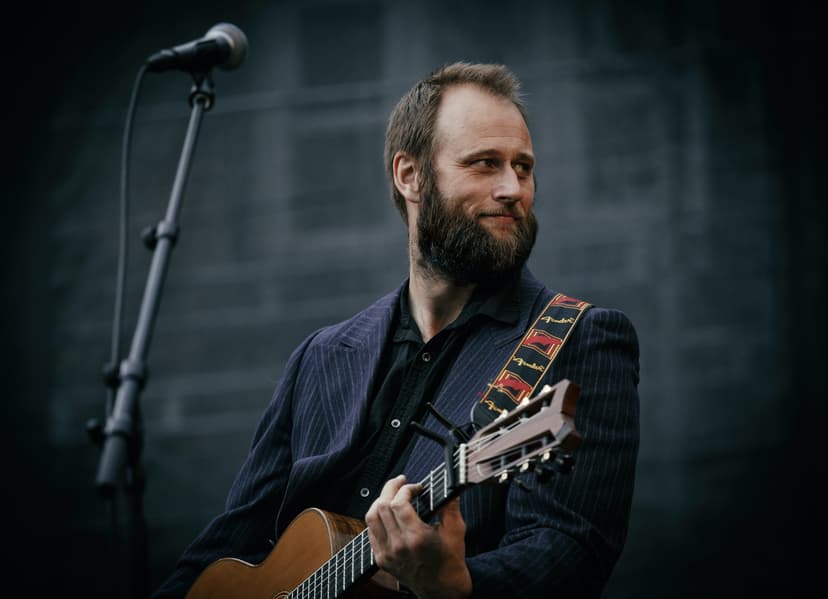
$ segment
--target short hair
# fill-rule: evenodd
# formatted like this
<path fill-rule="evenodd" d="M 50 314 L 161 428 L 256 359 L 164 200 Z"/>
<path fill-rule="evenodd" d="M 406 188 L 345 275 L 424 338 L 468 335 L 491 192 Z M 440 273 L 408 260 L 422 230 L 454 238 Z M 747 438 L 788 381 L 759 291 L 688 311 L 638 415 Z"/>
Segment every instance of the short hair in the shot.
<path fill-rule="evenodd" d="M 526 111 L 521 92 L 521 82 L 505 65 L 456 62 L 441 67 L 414 85 L 398 102 L 390 115 L 385 137 L 384 160 L 394 202 L 405 222 L 407 217 L 404 198 L 394 184 L 393 161 L 395 154 L 401 150 L 409 154 L 416 160 L 420 174 L 431 168 L 435 151 L 435 127 L 440 104 L 446 88 L 467 84 L 474 84 L 496 96 L 509 100 L 516 106 L 526 121 Z"/>

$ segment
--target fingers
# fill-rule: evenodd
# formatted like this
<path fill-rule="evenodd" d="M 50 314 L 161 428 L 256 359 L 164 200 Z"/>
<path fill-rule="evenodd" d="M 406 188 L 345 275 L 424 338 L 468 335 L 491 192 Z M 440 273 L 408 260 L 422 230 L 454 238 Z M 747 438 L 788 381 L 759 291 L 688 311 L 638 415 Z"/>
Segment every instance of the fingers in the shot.
<path fill-rule="evenodd" d="M 389 507 L 389 515 L 392 515 L 398 529 L 402 530 L 406 530 L 413 526 L 423 525 L 412 504 L 414 497 L 422 491 L 422 486 L 418 484 L 403 484 L 397 491 L 390 500 Z"/>
<path fill-rule="evenodd" d="M 412 534 L 420 534 L 419 527 L 426 526 L 419 518 L 411 503 L 415 495 L 423 490 L 420 484 L 406 484 L 405 475 L 400 475 L 386 482 L 379 496 L 371 506 L 366 515 L 365 520 L 368 527 L 368 534 L 378 565 L 381 565 L 387 556 L 396 555 L 406 547 L 406 539 L 410 538 Z"/>
<path fill-rule="evenodd" d="M 420 597 L 431 596 L 468 596 L 471 591 L 471 579 L 465 561 L 465 535 L 466 527 L 460 508 L 460 501 L 458 497 L 445 504 L 439 511 L 439 524 L 433 526 L 421 521 L 411 502 L 415 495 L 423 490 L 421 485 L 406 484 L 404 477 L 397 477 L 386 484 L 377 500 L 373 503 L 366 516 L 366 520 L 375 564 L 382 570 L 390 574 Z"/>
<path fill-rule="evenodd" d="M 399 475 L 385 483 L 378 498 L 373 502 L 366 515 L 365 519 L 369 529 L 369 538 L 373 535 L 380 545 L 384 545 L 389 535 L 398 534 L 399 527 L 392 512 L 391 504 L 400 489 L 405 483 L 405 475 Z"/>
<path fill-rule="evenodd" d="M 411 515 L 416 519 L 416 513 L 411 504 L 415 496 L 422 491 L 422 484 L 406 484 L 405 475 L 399 475 L 385 483 L 378 498 L 371 506 L 366 515 L 366 521 L 369 525 L 382 522 L 393 529 L 399 528 L 400 524 L 411 521 Z"/>

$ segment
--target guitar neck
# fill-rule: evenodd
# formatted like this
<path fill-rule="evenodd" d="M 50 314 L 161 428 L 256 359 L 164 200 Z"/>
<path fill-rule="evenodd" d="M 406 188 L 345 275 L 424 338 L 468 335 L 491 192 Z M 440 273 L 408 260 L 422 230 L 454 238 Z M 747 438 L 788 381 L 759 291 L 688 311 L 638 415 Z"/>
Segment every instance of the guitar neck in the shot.
<path fill-rule="evenodd" d="M 431 471 L 427 477 L 419 484 L 423 486 L 423 491 L 413 499 L 412 504 L 419 517 L 425 521 L 431 518 L 436 512 L 441 507 L 458 492 L 458 488 L 451 488 L 449 484 L 449 477 L 446 468 L 446 464 L 442 465 Z"/>
<path fill-rule="evenodd" d="M 367 532 L 365 528 L 338 551 L 318 569 L 290 593 L 289 598 L 334 599 L 360 580 L 374 573 L 377 568 Z M 427 520 L 458 491 L 449 487 L 446 465 L 442 464 L 420 482 L 424 490 L 413 499 L 412 505 L 421 519 Z"/>
<path fill-rule="evenodd" d="M 574 425 L 574 409 L 580 388 L 564 378 L 554 386 L 545 385 L 535 399 L 523 401 L 510 412 L 504 411 L 493 421 L 479 430 L 467 441 L 456 446 L 444 442 L 444 462 L 419 483 L 423 490 L 413 498 L 411 504 L 421 519 L 428 522 L 443 505 L 467 487 L 492 481 L 497 484 L 510 483 L 512 474 L 536 473 L 541 481 L 549 475 L 568 472 L 572 466 L 572 452 L 581 445 L 581 437 Z M 268 559 L 256 566 L 233 559 L 221 559 L 209 566 L 196 582 L 188 597 L 239 596 L 239 585 L 248 582 L 250 586 L 266 586 L 266 597 L 302 599 L 334 599 L 378 570 L 366 528 L 362 530 L 295 588 L 295 580 L 304 578 L 308 563 L 318 563 L 319 555 L 315 554 L 296 571 L 286 566 L 297 563 L 296 550 L 289 543 L 298 543 L 304 548 L 310 536 L 315 546 L 327 556 L 332 532 L 340 539 L 359 529 L 351 519 L 340 517 L 334 523 L 320 510 L 307 510 L 307 514 L 296 517 L 302 522 L 290 526 Z M 244 576 L 245 571 L 264 573 L 250 583 Z M 443 438 L 423 428 L 423 435 L 443 442 Z M 294 588 L 286 595 L 284 589 L 274 593 L 269 590 L 274 585 L 282 589 Z M 372 597 L 377 590 L 372 583 Z"/>

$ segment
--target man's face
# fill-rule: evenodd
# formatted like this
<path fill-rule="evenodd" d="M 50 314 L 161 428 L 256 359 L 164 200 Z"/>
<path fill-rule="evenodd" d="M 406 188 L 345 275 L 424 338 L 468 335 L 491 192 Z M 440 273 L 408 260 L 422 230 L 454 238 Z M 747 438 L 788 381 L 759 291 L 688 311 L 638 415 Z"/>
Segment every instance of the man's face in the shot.
<path fill-rule="evenodd" d="M 417 222 L 419 251 L 425 265 L 461 284 L 496 280 L 522 266 L 530 254 L 535 239 L 537 224 L 532 210 L 534 198 L 534 157 L 530 135 L 520 111 L 507 99 L 497 98 L 472 84 L 449 88 L 445 93 L 437 119 L 435 135 L 436 149 L 433 162 L 433 172 L 425 179 Z"/>

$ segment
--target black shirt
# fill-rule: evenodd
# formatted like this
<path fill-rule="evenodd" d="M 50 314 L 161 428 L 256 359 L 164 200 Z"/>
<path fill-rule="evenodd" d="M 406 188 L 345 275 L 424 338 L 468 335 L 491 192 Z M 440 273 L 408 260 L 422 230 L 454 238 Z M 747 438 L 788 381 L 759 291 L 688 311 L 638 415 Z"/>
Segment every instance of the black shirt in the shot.
<path fill-rule="evenodd" d="M 516 290 L 517 279 L 510 279 L 508 283 L 487 288 L 479 286 L 456 319 L 425 344 L 410 310 L 407 287 L 401 294 L 394 321 L 372 390 L 370 404 L 359 447 L 349 456 L 340 470 L 343 474 L 323 504 L 324 509 L 362 519 L 373 501 L 377 498 L 385 481 L 402 472 L 413 444 L 415 434 L 409 425 L 413 421 L 420 421 L 425 411 L 425 404 L 435 396 L 443 379 L 459 353 L 468 332 L 479 320 L 489 318 L 514 326 L 519 316 L 519 306 Z"/>

